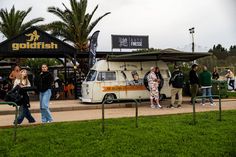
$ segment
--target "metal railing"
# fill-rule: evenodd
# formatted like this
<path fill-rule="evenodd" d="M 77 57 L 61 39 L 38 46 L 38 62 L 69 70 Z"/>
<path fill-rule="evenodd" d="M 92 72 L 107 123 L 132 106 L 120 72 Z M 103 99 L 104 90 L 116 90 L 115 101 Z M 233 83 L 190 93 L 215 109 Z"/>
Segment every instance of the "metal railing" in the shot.
<path fill-rule="evenodd" d="M 196 99 L 208 98 L 212 97 L 219 98 L 219 121 L 223 120 L 222 119 L 222 115 L 221 100 L 221 96 L 219 95 L 211 95 L 209 96 L 198 96 L 193 99 L 193 125 L 197 124 L 196 123 L 196 114 L 195 103 Z"/>
<path fill-rule="evenodd" d="M 138 103 L 137 99 L 112 99 L 112 100 L 117 102 L 124 101 L 130 101 L 130 100 L 135 102 L 135 119 L 136 117 L 135 124 L 136 128 L 138 128 Z M 105 119 L 105 104 L 107 101 L 111 101 L 109 100 L 104 100 L 102 103 L 102 131 L 104 134 L 105 128 L 105 121 L 104 123 Z"/>
<path fill-rule="evenodd" d="M 15 113 L 14 128 L 14 133 L 13 138 L 14 142 L 16 142 L 16 138 L 17 128 L 17 121 L 18 111 L 18 107 L 16 103 L 14 102 L 0 102 L 0 105 L 10 105 L 14 107 L 15 107 Z"/>

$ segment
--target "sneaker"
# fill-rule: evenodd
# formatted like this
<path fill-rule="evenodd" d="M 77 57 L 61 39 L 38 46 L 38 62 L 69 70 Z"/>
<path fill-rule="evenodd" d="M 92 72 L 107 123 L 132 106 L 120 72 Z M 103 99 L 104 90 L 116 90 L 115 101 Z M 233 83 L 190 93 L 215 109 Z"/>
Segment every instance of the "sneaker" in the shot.
<path fill-rule="evenodd" d="M 29 123 L 35 123 L 36 121 L 34 119 L 33 121 L 29 121 Z"/>
<path fill-rule="evenodd" d="M 151 105 L 150 107 L 152 108 L 156 108 L 155 105 Z"/>
<path fill-rule="evenodd" d="M 167 108 L 174 108 L 174 107 L 171 103 L 168 107 L 167 105 Z"/>
<path fill-rule="evenodd" d="M 215 106 L 215 104 L 214 103 L 210 103 L 210 106 Z"/>
<path fill-rule="evenodd" d="M 177 108 L 181 108 L 181 105 L 178 105 Z"/>
<path fill-rule="evenodd" d="M 161 108 L 159 109 L 163 108 L 159 103 L 156 107 L 157 108 Z"/>
<path fill-rule="evenodd" d="M 60 96 L 60 94 L 56 94 L 56 98 L 57 100 Z"/>

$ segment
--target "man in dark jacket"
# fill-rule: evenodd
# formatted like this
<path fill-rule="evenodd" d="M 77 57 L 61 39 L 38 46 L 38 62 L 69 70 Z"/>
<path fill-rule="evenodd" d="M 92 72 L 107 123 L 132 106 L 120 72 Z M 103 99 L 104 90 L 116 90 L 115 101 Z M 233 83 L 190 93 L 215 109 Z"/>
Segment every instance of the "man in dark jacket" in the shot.
<path fill-rule="evenodd" d="M 209 98 L 210 102 L 210 105 L 213 106 L 214 106 L 212 97 L 211 96 L 212 80 L 211 81 L 212 76 L 210 72 L 208 71 L 206 66 L 203 67 L 203 72 L 200 73 L 199 76 L 200 83 L 202 92 L 202 97 L 203 95 L 202 101 L 202 105 L 205 106 L 205 100 L 204 96 L 210 96 Z"/>
<path fill-rule="evenodd" d="M 198 66 L 197 64 L 193 64 L 192 67 L 191 71 L 189 73 L 190 84 L 191 98 L 191 102 L 193 105 L 193 101 L 194 99 L 197 95 L 199 87 L 199 80 L 197 72 Z"/>
<path fill-rule="evenodd" d="M 176 95 L 177 93 L 178 95 L 178 103 L 177 108 L 180 108 L 182 103 L 182 90 L 184 83 L 184 76 L 182 72 L 177 65 L 175 65 L 175 69 L 171 75 L 170 82 L 169 80 L 169 85 L 172 85 L 171 92 L 171 102 L 170 106 L 167 107 L 169 108 L 173 108 L 174 106 Z"/>

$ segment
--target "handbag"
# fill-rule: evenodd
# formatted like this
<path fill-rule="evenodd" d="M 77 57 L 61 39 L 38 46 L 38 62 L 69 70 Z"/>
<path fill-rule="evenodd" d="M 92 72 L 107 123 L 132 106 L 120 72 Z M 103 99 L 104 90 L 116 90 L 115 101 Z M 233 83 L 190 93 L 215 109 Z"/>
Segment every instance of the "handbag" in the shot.
<path fill-rule="evenodd" d="M 17 105 L 21 105 L 21 103 L 20 103 L 23 97 L 20 92 L 21 88 L 20 86 L 17 86 L 15 87 L 11 90 L 7 92 L 5 97 L 4 100 L 7 101 L 15 102 Z"/>

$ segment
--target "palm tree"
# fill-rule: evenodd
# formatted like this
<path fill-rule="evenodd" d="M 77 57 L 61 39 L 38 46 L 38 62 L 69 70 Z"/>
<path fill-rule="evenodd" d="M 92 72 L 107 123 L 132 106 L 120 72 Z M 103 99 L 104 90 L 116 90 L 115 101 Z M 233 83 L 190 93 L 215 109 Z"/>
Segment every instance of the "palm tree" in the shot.
<path fill-rule="evenodd" d="M 27 22 L 23 23 L 25 18 L 29 13 L 32 9 L 32 7 L 31 7 L 26 11 L 15 10 L 14 4 L 10 11 L 9 13 L 7 9 L 1 9 L 0 12 L 0 32 L 2 32 L 6 38 L 11 38 L 19 34 L 30 27 L 34 25 L 34 24 L 44 20 L 44 18 L 38 17 L 40 18 L 35 18 Z"/>
<path fill-rule="evenodd" d="M 50 7 L 48 8 L 48 12 L 52 13 L 59 17 L 61 21 L 55 21 L 45 26 L 45 30 L 50 30 L 53 36 L 62 37 L 64 41 L 68 41 L 73 43 L 75 47 L 81 51 L 84 51 L 88 49 L 88 37 L 91 32 L 93 29 L 102 18 L 111 13 L 109 12 L 108 12 L 104 14 L 92 22 L 91 23 L 92 18 L 98 7 L 98 5 L 95 7 L 91 14 L 87 13 L 86 14 L 87 4 L 87 0 L 81 0 L 78 2 L 75 0 L 70 0 L 70 5 L 71 9 L 67 8 L 63 2 L 62 5 L 64 6 L 64 10 L 59 9 L 61 8 Z"/>

